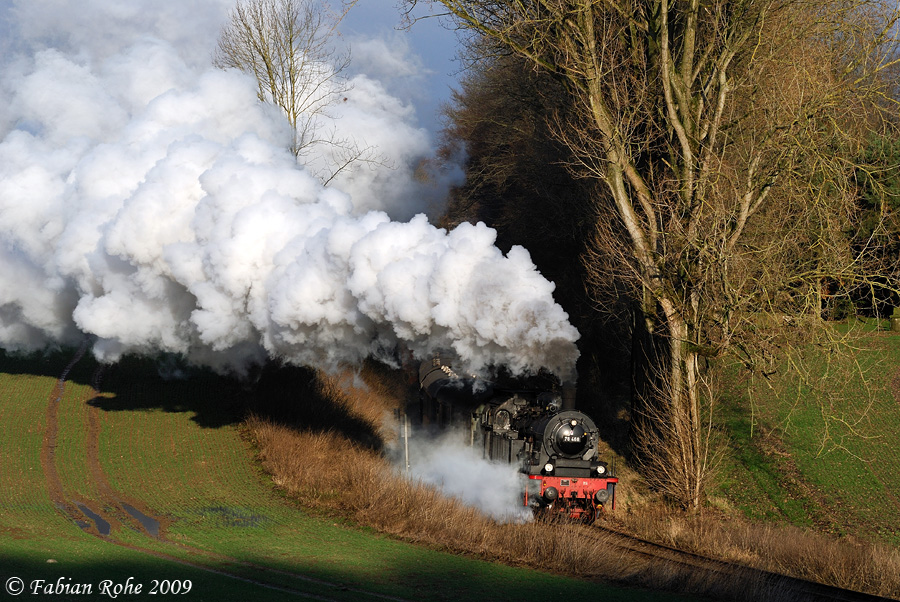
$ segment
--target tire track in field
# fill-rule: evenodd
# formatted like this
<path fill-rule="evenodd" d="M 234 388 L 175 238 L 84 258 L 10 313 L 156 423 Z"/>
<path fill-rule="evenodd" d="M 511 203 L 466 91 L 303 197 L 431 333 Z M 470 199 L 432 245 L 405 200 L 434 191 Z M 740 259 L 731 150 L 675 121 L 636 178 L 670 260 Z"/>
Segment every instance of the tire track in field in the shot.
<path fill-rule="evenodd" d="M 100 408 L 92 401 L 101 395 L 100 386 L 105 367 L 100 364 L 93 374 L 91 384 L 93 392 L 92 400 L 88 402 L 88 422 L 85 443 L 86 457 L 90 476 L 98 491 L 102 502 L 107 507 L 116 509 L 119 521 L 130 526 L 135 530 L 142 531 L 152 538 L 165 540 L 165 531 L 171 521 L 151 509 L 142 502 L 113 489 L 102 467 L 100 460 L 100 443 L 101 423 Z"/>
<path fill-rule="evenodd" d="M 89 407 L 87 431 L 85 435 L 85 450 L 91 479 L 98 492 L 102 506 L 97 507 L 97 500 L 87 500 L 77 496 L 67 496 L 56 464 L 56 450 L 59 431 L 60 403 L 64 395 L 68 374 L 87 352 L 90 343 L 85 341 L 61 374 L 48 400 L 40 458 L 50 498 L 57 509 L 84 531 L 108 543 L 181 565 L 268 589 L 290 594 L 302 598 L 331 602 L 339 602 L 350 595 L 400 602 L 412 602 L 403 598 L 377 593 L 292 572 L 243 561 L 221 554 L 168 540 L 165 536 L 165 529 L 172 521 L 157 514 L 144 504 L 118 492 L 110 484 L 102 467 L 99 454 L 101 426 L 100 408 L 89 402 L 101 396 L 100 385 L 103 374 L 102 365 L 94 372 L 91 384 L 92 395 L 86 401 Z M 216 568 L 153 549 L 120 541 L 111 536 L 113 531 L 126 525 L 134 529 L 136 524 L 147 536 L 202 559 L 251 570 L 261 574 L 277 575 L 330 590 L 345 592 L 345 596 L 332 598 L 256 578 L 247 577 L 224 568 Z M 153 528 L 148 520 L 155 522 L 157 527 Z"/>
<path fill-rule="evenodd" d="M 50 395 L 45 416 L 45 426 L 40 455 L 41 464 L 46 480 L 48 493 L 52 503 L 67 518 L 84 530 L 103 537 L 107 536 L 111 530 L 111 525 L 89 506 L 87 499 L 69 499 L 65 496 L 62 481 L 56 466 L 56 459 L 55 455 L 59 430 L 59 407 L 65 391 L 66 378 L 71 370 L 84 355 L 88 347 L 87 340 L 80 347 L 71 361 L 64 369 Z"/>

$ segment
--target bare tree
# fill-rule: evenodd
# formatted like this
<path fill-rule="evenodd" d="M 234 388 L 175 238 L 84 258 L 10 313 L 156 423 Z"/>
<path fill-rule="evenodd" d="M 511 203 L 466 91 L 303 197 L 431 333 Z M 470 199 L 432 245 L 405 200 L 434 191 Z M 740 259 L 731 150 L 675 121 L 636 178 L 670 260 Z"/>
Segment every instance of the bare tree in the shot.
<path fill-rule="evenodd" d="M 669 473 L 685 507 L 698 507 L 709 468 L 703 413 L 704 359 L 720 356 L 738 342 L 737 335 L 753 327 L 751 308 L 783 308 L 782 295 L 806 298 L 827 280 L 852 280 L 864 277 L 841 239 L 841 227 L 852 200 L 848 150 L 854 150 L 861 131 L 882 127 L 886 84 L 878 75 L 892 65 L 898 12 L 877 1 L 810 2 L 806 0 L 434 0 L 462 27 L 493 40 L 499 49 L 521 55 L 565 83 L 572 98 L 572 118 L 558 124 L 557 133 L 572 148 L 576 173 L 597 182 L 595 252 L 589 259 L 598 283 L 608 277 L 607 265 L 630 277 L 645 332 L 665 341 L 650 370 L 662 380 L 652 387 L 659 405 L 650 413 L 668 450 L 658 461 L 679 463 Z"/>
<path fill-rule="evenodd" d="M 343 73 L 349 64 L 349 56 L 336 53 L 334 39 L 339 18 L 330 18 L 318 0 L 239 0 L 230 15 L 230 20 L 221 32 L 213 62 L 219 68 L 235 68 L 254 76 L 258 85 L 258 95 L 261 101 L 275 104 L 283 111 L 293 130 L 292 152 L 299 157 L 310 152 L 317 145 L 325 144 L 337 156 L 328 174 L 318 174 L 325 183 L 356 160 L 375 160 L 372 148 L 358 146 L 354 141 L 334 138 L 333 133 L 322 127 L 321 117 L 327 113 L 328 107 L 340 102 L 350 87 Z"/>

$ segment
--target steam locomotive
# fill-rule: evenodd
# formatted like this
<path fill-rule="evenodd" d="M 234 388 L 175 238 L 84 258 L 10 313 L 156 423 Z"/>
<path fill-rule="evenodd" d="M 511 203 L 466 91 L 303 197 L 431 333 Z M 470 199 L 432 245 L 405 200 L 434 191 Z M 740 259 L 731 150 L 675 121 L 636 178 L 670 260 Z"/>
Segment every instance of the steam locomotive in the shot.
<path fill-rule="evenodd" d="M 436 356 L 430 361 L 422 362 L 419 371 L 420 397 L 420 420 L 439 429 L 461 424 L 466 426 L 469 445 L 481 447 L 484 458 L 517 466 L 523 477 L 523 504 L 532 507 L 537 515 L 562 516 L 590 523 L 603 508 L 615 508 L 615 488 L 618 481 L 607 463 L 598 458 L 599 437 L 596 425 L 590 417 L 574 408 L 574 388 L 564 387 L 561 392 L 529 388 L 511 388 L 473 377 L 461 376 L 454 371 L 448 359 Z"/>

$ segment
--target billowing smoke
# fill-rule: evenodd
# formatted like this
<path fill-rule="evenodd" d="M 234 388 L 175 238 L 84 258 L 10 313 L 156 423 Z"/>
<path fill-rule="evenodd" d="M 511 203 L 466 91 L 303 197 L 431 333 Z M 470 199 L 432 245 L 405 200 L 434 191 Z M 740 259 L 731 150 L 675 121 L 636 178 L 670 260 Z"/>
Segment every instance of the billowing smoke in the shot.
<path fill-rule="evenodd" d="M 33 349 L 95 337 L 94 352 L 101 360 L 113 361 L 125 353 L 171 352 L 219 369 L 238 369 L 268 356 L 328 369 L 369 356 L 389 357 L 399 347 L 421 357 L 436 348 L 451 348 L 469 370 L 501 363 L 518 372 L 545 367 L 564 374 L 575 365 L 577 333 L 552 297 L 553 285 L 538 274 L 524 248 L 514 248 L 505 256 L 495 247 L 493 230 L 467 224 L 449 232 L 431 226 L 423 213 L 433 212 L 453 173 L 423 178 L 417 170 L 431 153 L 429 134 L 415 125 L 412 106 L 393 96 L 375 76 L 358 75 L 323 125 L 336 137 L 377 149 L 382 161 L 356 163 L 325 186 L 316 174 L 330 167 L 328 153 L 297 159 L 288 151 L 292 136 L 279 110 L 257 101 L 255 83 L 240 73 L 212 69 L 209 57 L 232 0 L 112 1 L 7 0 L 0 8 L 1 31 L 7 32 L 0 74 L 0 286 L 0 346 L 9 349 Z"/>
<path fill-rule="evenodd" d="M 479 450 L 468 445 L 466 434 L 457 430 L 444 433 L 436 437 L 417 431 L 409 436 L 409 478 L 438 488 L 447 495 L 458 499 L 462 502 L 501 522 L 526 522 L 533 518 L 531 507 L 523 505 L 523 475 L 512 466 L 483 459 Z M 405 442 L 401 439 L 396 442 L 395 456 L 401 469 L 405 471 Z"/>

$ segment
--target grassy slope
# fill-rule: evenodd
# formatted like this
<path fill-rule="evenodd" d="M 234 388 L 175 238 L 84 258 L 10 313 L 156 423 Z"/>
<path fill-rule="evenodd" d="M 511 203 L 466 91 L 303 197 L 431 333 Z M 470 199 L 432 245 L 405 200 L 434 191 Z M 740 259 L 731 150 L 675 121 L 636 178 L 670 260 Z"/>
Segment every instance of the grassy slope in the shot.
<path fill-rule="evenodd" d="M 856 342 L 855 363 L 820 350 L 810 352 L 803 360 L 812 378 L 801 379 L 795 375 L 777 377 L 769 384 L 732 381 L 724 397 L 724 414 L 735 460 L 726 464 L 722 486 L 724 493 L 752 518 L 784 521 L 798 526 L 815 527 L 837 535 L 849 535 L 900 545 L 900 422 L 897 418 L 900 405 L 900 334 L 872 329 Z M 861 372 L 871 380 L 868 388 L 861 386 Z"/>
<path fill-rule="evenodd" d="M 269 480 L 254 467 L 237 422 L 242 393 L 222 380 L 203 374 L 181 381 L 162 381 L 151 363 L 127 360 L 103 375 L 100 398 L 93 399 L 94 363 L 86 357 L 74 367 L 60 401 L 54 463 L 65 499 L 84 501 L 122 522 L 114 522 L 111 537 L 105 540 L 82 530 L 54 507 L 41 457 L 50 400 L 55 396 L 56 379 L 71 358 L 71 352 L 44 359 L 21 360 L 0 355 L 0 506 L 0 581 L 14 575 L 28 580 L 70 578 L 70 583 L 97 583 L 102 579 L 122 580 L 131 576 L 148 587 L 152 579 L 190 579 L 193 584 L 190 600 L 295 599 L 303 592 L 339 600 L 373 599 L 375 593 L 417 600 L 479 599 L 499 600 L 557 596 L 596 597 L 601 591 L 607 599 L 676 599 L 669 596 L 610 588 L 420 548 L 355 528 L 305 514 L 274 493 Z M 103 495 L 104 486 L 123 500 L 137 500 L 165 525 L 163 541 L 148 537 Z M 100 426 L 97 444 L 103 484 L 89 465 L 91 411 Z M 281 592 L 241 578 L 290 589 L 293 593 Z"/>

